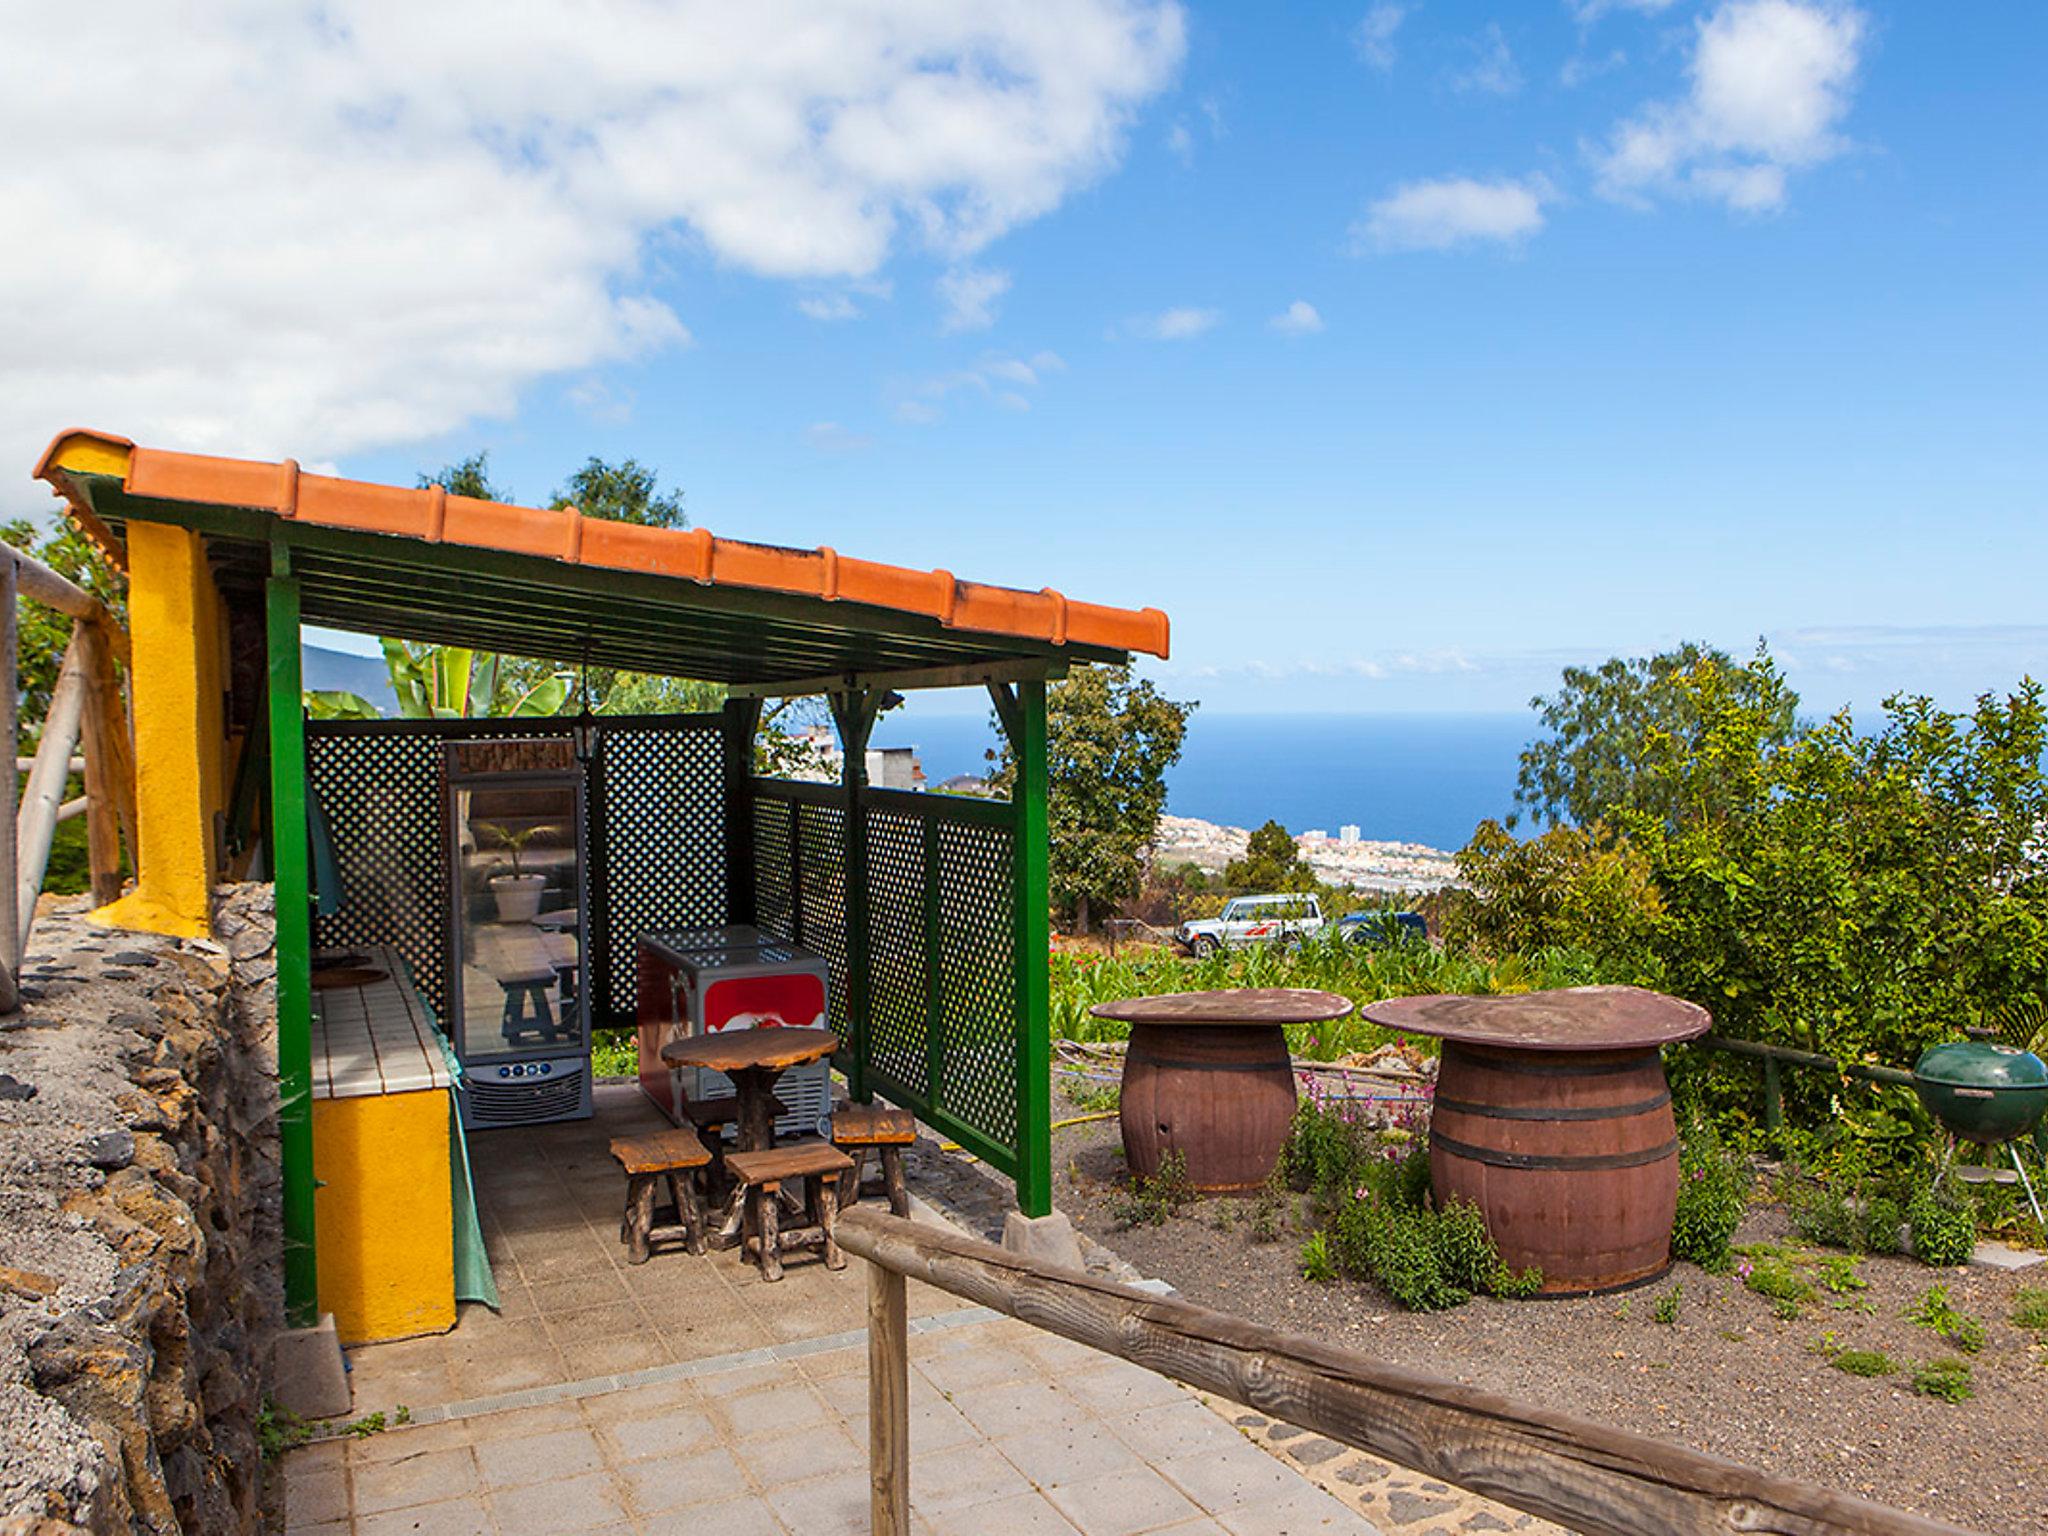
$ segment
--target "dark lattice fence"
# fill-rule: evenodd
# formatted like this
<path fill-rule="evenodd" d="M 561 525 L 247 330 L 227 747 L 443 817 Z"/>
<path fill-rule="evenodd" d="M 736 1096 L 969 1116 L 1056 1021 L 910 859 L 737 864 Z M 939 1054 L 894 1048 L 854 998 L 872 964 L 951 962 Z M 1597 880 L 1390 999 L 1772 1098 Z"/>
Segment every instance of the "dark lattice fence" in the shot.
<path fill-rule="evenodd" d="M 873 790 L 864 793 L 867 943 L 866 1084 L 953 1134 L 1004 1172 L 1017 1171 L 1020 1026 L 1015 957 L 1013 853 L 1016 811 L 1009 803 Z M 754 813 L 757 915 L 762 926 L 827 954 L 833 971 L 833 1023 L 855 1052 L 854 974 L 847 965 L 847 872 L 841 848 L 847 801 L 840 787 L 756 779 Z"/>
<path fill-rule="evenodd" d="M 599 718 L 592 723 L 585 803 L 590 982 L 598 1026 L 631 1024 L 634 1010 L 634 941 L 643 930 L 716 924 L 727 919 L 724 781 L 718 715 Z M 309 781 L 339 868 L 340 909 L 315 919 L 314 943 L 323 948 L 389 943 L 408 961 L 425 1000 L 444 1018 L 448 995 L 449 855 L 442 767 L 444 744 L 451 739 L 569 739 L 573 723 L 560 718 L 462 721 L 309 722 L 307 748 Z"/>

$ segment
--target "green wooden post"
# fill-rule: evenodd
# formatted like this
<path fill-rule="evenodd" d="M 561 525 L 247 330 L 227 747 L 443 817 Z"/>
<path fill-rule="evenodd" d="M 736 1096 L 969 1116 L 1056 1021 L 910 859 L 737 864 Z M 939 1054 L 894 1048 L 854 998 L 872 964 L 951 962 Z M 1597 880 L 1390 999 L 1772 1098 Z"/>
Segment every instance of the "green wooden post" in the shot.
<path fill-rule="evenodd" d="M 304 719 L 301 676 L 300 589 L 291 573 L 288 546 L 272 545 L 272 574 L 266 586 L 268 697 L 272 822 L 270 839 L 276 926 L 276 980 L 286 1321 L 295 1328 L 314 1325 L 318 1313 L 311 1081 L 311 920 Z"/>
<path fill-rule="evenodd" d="M 831 694 L 830 703 L 842 744 L 842 784 L 845 794 L 842 863 L 844 881 L 848 1039 L 841 1060 L 851 1098 L 866 1103 L 873 1095 L 866 1079 L 871 1047 L 871 973 L 865 755 L 880 696 L 869 690 Z"/>
<path fill-rule="evenodd" d="M 1768 1132 L 1775 1134 L 1783 1130 L 1783 1112 L 1780 1064 L 1775 1057 L 1765 1056 L 1763 1063 L 1763 1076 L 1765 1099 L 1766 1127 Z"/>
<path fill-rule="evenodd" d="M 727 699 L 724 704 L 722 729 L 727 895 L 727 922 L 754 925 L 758 920 L 753 783 L 754 746 L 762 711 L 760 699 Z"/>
<path fill-rule="evenodd" d="M 1013 860 L 1018 1096 L 1017 1198 L 1022 1213 L 1030 1218 L 1051 1213 L 1050 954 L 1047 722 L 1046 683 L 1041 680 L 1018 683 L 1015 696 L 1017 726 L 1010 741 L 1015 768 L 1012 795 L 1015 818 Z"/>

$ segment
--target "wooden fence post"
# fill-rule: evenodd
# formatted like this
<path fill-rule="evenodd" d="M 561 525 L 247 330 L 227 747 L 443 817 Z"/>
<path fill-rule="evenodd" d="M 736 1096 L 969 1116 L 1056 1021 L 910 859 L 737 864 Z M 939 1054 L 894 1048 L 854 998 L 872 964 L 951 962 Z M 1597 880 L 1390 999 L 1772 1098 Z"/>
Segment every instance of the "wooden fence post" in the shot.
<path fill-rule="evenodd" d="M 868 1264 L 869 1418 L 871 1492 L 871 1527 L 873 1536 L 909 1536 L 909 1456 L 906 1282 L 903 1275 L 878 1263 Z"/>
<path fill-rule="evenodd" d="M 116 789 L 120 763 L 113 746 L 111 720 L 114 675 L 106 637 L 99 624 L 81 623 L 77 628 L 85 690 L 83 732 L 85 751 L 83 774 L 86 806 L 88 854 L 91 898 L 95 906 L 104 906 L 120 896 L 121 827 Z"/>
<path fill-rule="evenodd" d="M 78 740 L 86 690 L 81 633 L 83 621 L 74 624 L 71 640 L 66 649 L 18 815 L 16 834 L 16 870 L 18 955 L 25 953 L 69 772 L 70 760 Z"/>
<path fill-rule="evenodd" d="M 18 1010 L 21 952 L 17 886 L 18 848 L 15 811 L 18 800 L 18 696 L 17 673 L 18 567 L 15 560 L 0 558 L 0 747 L 4 747 L 6 760 L 17 763 L 4 813 L 0 815 L 0 1014 Z"/>

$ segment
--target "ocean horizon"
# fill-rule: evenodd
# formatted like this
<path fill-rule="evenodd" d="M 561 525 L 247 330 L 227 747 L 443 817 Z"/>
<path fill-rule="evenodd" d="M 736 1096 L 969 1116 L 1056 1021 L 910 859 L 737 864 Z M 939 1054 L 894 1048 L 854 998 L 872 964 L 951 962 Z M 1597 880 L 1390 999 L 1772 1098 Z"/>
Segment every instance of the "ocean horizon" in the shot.
<path fill-rule="evenodd" d="M 1532 714 L 1228 714 L 1199 711 L 1192 717 L 1181 760 L 1168 776 L 1168 814 L 1249 828 L 1275 818 L 1295 834 L 1357 824 L 1364 839 L 1409 842 L 1452 851 L 1463 845 L 1481 820 L 1511 813 L 1520 751 L 1537 735 L 1538 723 Z M 956 775 L 985 773 L 995 737 L 986 720 L 974 715 L 904 714 L 885 716 L 874 732 L 875 746 L 915 746 L 931 785 Z"/>

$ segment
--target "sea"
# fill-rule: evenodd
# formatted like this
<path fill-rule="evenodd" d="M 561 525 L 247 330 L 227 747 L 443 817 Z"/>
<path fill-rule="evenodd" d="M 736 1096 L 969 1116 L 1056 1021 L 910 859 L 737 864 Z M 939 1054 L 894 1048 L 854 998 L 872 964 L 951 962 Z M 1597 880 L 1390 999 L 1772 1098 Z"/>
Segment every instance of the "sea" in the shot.
<path fill-rule="evenodd" d="M 1520 752 L 1537 733 L 1537 721 L 1529 714 L 1223 714 L 1200 710 L 1192 717 L 1181 760 L 1168 776 L 1168 813 L 1247 829 L 1276 818 L 1294 835 L 1317 829 L 1335 836 L 1345 824 L 1356 824 L 1365 839 L 1419 843 L 1448 851 L 1463 846 L 1480 820 L 1510 814 Z M 957 774 L 982 775 L 998 739 L 985 717 L 900 712 L 884 716 L 873 737 L 875 746 L 915 746 L 931 785 Z"/>

